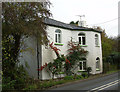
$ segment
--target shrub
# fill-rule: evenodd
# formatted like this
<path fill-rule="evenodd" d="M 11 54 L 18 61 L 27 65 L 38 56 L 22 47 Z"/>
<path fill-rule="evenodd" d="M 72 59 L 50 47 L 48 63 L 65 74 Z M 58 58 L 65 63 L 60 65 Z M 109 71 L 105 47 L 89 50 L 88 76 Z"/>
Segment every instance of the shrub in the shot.
<path fill-rule="evenodd" d="M 13 70 L 10 70 L 8 71 L 8 76 L 5 76 L 5 74 L 2 75 L 2 81 L 3 87 L 2 85 L 2 90 L 16 89 L 21 89 L 25 87 L 26 83 L 26 81 L 28 77 L 27 73 L 22 65 L 21 66 L 13 68 Z M 11 72 L 13 74 L 9 75 Z"/>
<path fill-rule="evenodd" d="M 5 79 L 3 76 L 2 82 L 3 80 L 2 89 L 6 90 L 4 89 L 14 89 L 14 86 L 16 82 L 15 80 L 11 80 L 11 78 L 9 77 Z"/>
<path fill-rule="evenodd" d="M 36 86 L 38 85 L 32 84 L 27 87 L 22 90 L 34 90 L 38 87 Z"/>
<path fill-rule="evenodd" d="M 81 75 L 85 78 L 89 77 L 88 76 L 87 72 L 82 72 L 82 74 Z"/>
<path fill-rule="evenodd" d="M 65 76 L 64 79 L 67 80 L 74 80 L 74 77 L 72 76 Z"/>
<path fill-rule="evenodd" d="M 79 75 L 76 75 L 75 79 L 83 79 L 83 76 Z"/>
<path fill-rule="evenodd" d="M 78 63 L 81 59 L 82 61 L 83 57 L 87 57 L 86 56 L 88 52 L 89 51 L 84 50 L 80 45 L 80 44 L 77 43 L 72 41 L 72 39 L 71 37 L 71 41 L 68 42 L 69 50 L 68 48 L 68 53 L 66 57 L 70 62 L 70 65 L 69 63 L 65 64 L 65 72 L 67 76 L 68 74 L 68 76 L 73 74 L 76 69 L 78 66 L 77 62 Z"/>
<path fill-rule="evenodd" d="M 88 78 L 90 75 L 90 71 L 91 73 L 92 69 L 91 67 L 87 67 L 87 69 L 86 69 L 88 74 Z"/>

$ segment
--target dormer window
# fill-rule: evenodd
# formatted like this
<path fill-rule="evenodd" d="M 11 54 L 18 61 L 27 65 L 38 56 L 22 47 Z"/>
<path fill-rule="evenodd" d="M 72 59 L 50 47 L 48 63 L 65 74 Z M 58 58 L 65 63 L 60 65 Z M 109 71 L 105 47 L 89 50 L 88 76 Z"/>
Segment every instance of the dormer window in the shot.
<path fill-rule="evenodd" d="M 98 46 L 99 44 L 98 34 L 95 34 L 95 45 Z"/>
<path fill-rule="evenodd" d="M 55 29 L 55 42 L 57 43 L 61 43 L 61 30 L 57 29 L 56 31 Z"/>
<path fill-rule="evenodd" d="M 86 44 L 86 40 L 85 35 L 84 33 L 79 33 L 78 36 L 78 40 L 80 45 L 85 45 Z"/>

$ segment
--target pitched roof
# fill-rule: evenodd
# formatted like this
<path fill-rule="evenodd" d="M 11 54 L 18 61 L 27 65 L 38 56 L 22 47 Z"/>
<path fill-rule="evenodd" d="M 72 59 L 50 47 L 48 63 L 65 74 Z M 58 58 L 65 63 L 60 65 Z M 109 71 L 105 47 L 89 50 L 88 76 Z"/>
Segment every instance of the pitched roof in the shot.
<path fill-rule="evenodd" d="M 69 29 L 73 31 L 78 31 L 82 30 L 87 31 L 93 31 L 101 33 L 103 31 L 99 31 L 92 28 L 90 28 L 78 26 L 73 25 L 64 23 L 53 19 L 47 18 L 46 17 L 44 23 L 48 25 L 62 28 L 67 29 Z"/>

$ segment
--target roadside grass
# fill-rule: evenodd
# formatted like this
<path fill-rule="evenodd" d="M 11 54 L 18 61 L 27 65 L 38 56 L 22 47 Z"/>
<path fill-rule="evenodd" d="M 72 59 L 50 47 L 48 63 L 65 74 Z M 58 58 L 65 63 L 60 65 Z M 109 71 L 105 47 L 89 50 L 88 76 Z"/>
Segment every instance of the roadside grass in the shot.
<path fill-rule="evenodd" d="M 37 83 L 29 84 L 22 90 L 44 90 L 54 86 L 57 85 L 63 84 L 74 80 L 61 80 L 57 81 L 52 79 L 48 81 L 38 81 Z"/>
<path fill-rule="evenodd" d="M 120 71 L 120 70 L 112 70 L 114 71 L 109 71 L 105 73 L 108 74 L 109 74 Z"/>
<path fill-rule="evenodd" d="M 53 79 L 41 81 L 39 80 L 32 80 L 32 82 L 27 84 L 25 88 L 22 90 L 46 90 L 53 87 L 56 87 L 62 84 L 63 85 L 67 83 L 75 82 L 76 80 L 76 82 L 80 80 L 81 81 L 85 79 L 91 79 L 103 76 L 105 75 L 114 73 L 120 71 L 120 70 L 112 70 L 114 71 L 109 71 L 103 74 L 90 75 L 92 76 L 88 77 L 87 75 L 82 76 L 82 75 L 68 76 L 63 77 L 65 78 L 57 79 Z"/>
<path fill-rule="evenodd" d="M 46 80 L 42 81 L 38 80 L 36 82 L 28 83 L 27 86 L 22 90 L 45 90 L 52 87 L 63 84 L 73 82 L 79 80 L 85 79 L 89 77 L 87 76 L 75 75 L 77 76 L 65 76 L 64 78 L 58 79 L 54 79 Z M 34 81 L 34 80 L 33 79 L 33 81 Z"/>

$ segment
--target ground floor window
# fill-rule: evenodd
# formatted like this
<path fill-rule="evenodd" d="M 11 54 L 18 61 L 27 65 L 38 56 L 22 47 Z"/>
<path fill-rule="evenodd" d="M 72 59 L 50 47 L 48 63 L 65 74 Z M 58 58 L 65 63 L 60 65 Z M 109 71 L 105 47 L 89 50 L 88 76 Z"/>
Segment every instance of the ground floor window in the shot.
<path fill-rule="evenodd" d="M 96 70 L 100 70 L 100 58 L 98 56 L 96 59 Z"/>
<path fill-rule="evenodd" d="M 79 70 L 81 71 L 85 71 L 86 69 L 86 61 L 80 61 L 79 64 Z"/>

